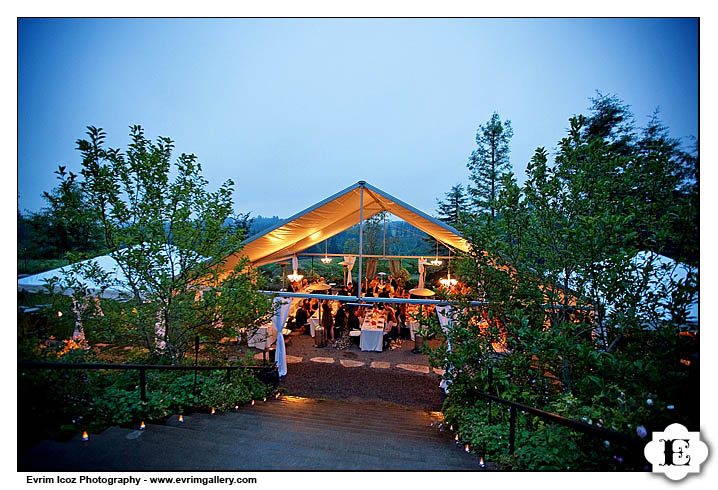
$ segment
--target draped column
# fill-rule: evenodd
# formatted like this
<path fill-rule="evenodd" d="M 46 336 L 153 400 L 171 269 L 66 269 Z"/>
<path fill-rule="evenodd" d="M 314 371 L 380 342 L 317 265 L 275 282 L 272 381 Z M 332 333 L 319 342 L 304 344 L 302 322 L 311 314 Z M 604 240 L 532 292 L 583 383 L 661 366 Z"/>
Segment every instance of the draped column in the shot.
<path fill-rule="evenodd" d="M 452 313 L 451 307 L 447 306 L 437 306 L 436 311 L 442 331 L 443 331 L 447 341 L 447 348 L 450 353 L 452 351 L 450 339 L 448 334 L 448 330 L 452 323 L 451 315 Z M 446 371 L 445 376 L 450 379 L 442 379 L 440 386 L 447 394 L 449 390 L 449 384 L 451 383 L 450 374 L 452 370 L 452 366 L 449 364 Z"/>
<path fill-rule="evenodd" d="M 272 322 L 277 334 L 276 343 L 275 360 L 278 366 L 279 376 L 285 376 L 287 373 L 286 354 L 284 341 L 282 331 L 287 320 L 292 301 L 277 297 L 273 301 L 275 305 L 278 305 L 277 309 L 272 319 Z"/>

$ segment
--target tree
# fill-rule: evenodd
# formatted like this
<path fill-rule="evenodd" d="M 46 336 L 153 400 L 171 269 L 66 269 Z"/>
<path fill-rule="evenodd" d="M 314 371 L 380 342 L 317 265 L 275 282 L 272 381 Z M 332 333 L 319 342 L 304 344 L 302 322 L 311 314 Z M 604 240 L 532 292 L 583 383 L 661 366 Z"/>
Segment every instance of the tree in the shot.
<path fill-rule="evenodd" d="M 490 215 L 492 222 L 495 218 L 495 202 L 501 189 L 500 184 L 500 176 L 511 169 L 509 157 L 510 150 L 509 143 L 513 135 L 513 131 L 509 119 L 503 122 L 495 111 L 488 122 L 477 129 L 476 138 L 477 148 L 472 152 L 467 165 L 470 172 L 470 179 L 473 184 L 469 186 L 469 193 L 474 209 L 478 212 Z"/>
<path fill-rule="evenodd" d="M 89 211 L 91 206 L 83 192 L 78 181 L 78 175 L 67 171 L 65 166 L 59 166 L 56 173 L 59 184 L 49 192 L 43 192 L 43 197 L 48 205 L 39 212 L 32 213 L 25 217 L 18 213 L 18 225 L 23 227 L 23 234 L 18 237 L 19 249 L 27 256 L 35 258 L 63 258 L 66 253 L 95 254 L 102 249 L 102 238 L 99 225 Z"/>
<path fill-rule="evenodd" d="M 685 279 L 672 275 L 672 264 L 656 264 L 653 252 L 665 242 L 694 242 L 696 226 L 692 201 L 687 198 L 697 181 L 692 158 L 682 158 L 665 132 L 652 120 L 642 132 L 630 131 L 617 138 L 614 131 L 587 129 L 592 119 L 581 115 L 570 119 L 568 134 L 561 140 L 553 162 L 544 148 L 538 148 L 528 166 L 526 183 L 520 187 L 511 174 L 502 175 L 494 221 L 468 216 L 462 229 L 471 246 L 457 273 L 466 284 L 477 285 L 478 295 L 454 298 L 462 301 L 446 334 L 452 349 L 442 346 L 430 353 L 432 362 L 443 366 L 452 385 L 443 410 L 449 422 L 459 429 L 461 439 L 488 451 L 507 451 L 494 436 L 505 432 L 509 423 L 505 413 L 498 413 L 492 424 L 477 426 L 471 421 L 487 419 L 488 409 L 477 402 L 476 389 L 578 419 L 600 423 L 627 434 L 636 435 L 636 427 L 645 427 L 648 432 L 677 420 L 687 426 L 697 426 L 696 394 L 688 388 L 696 380 L 689 367 L 697 361 L 697 340 L 682 334 L 688 308 L 697 295 L 697 269 L 689 268 Z M 524 468 L 602 468 L 622 467 L 614 452 L 557 428 L 547 427 L 517 435 L 519 449 L 509 463 Z M 557 458 L 541 455 L 547 439 L 563 441 L 553 447 Z M 480 307 L 469 303 L 468 299 L 485 301 Z M 496 353 L 497 342 L 505 345 L 504 352 Z M 489 383 L 489 367 L 493 368 L 493 383 Z M 693 229 L 693 234 L 675 231 Z M 435 334 L 443 330 L 435 323 Z"/>
<path fill-rule="evenodd" d="M 91 207 L 86 217 L 100 222 L 105 247 L 118 264 L 125 277 L 119 284 L 110 282 L 110 278 L 99 275 L 93 266 L 78 266 L 74 281 L 92 279 L 107 288 L 119 286 L 129 292 L 110 314 L 106 311 L 102 321 L 112 326 L 125 328 L 134 341 L 142 341 L 153 356 L 179 360 L 194 345 L 194 335 L 200 335 L 205 342 L 216 342 L 235 333 L 238 327 L 250 327 L 266 320 L 271 308 L 271 298 L 256 292 L 258 278 L 244 258 L 231 270 L 225 270 L 226 258 L 240 249 L 246 226 L 237 227 L 234 223 L 247 223 L 245 218 L 233 216 L 232 205 L 233 181 L 226 181 L 214 193 L 206 189 L 208 183 L 201 175 L 201 167 L 195 155 L 181 154 L 172 165 L 173 141 L 162 136 L 154 143 L 146 138 L 140 125 L 131 127 L 131 142 L 127 150 L 104 148 L 105 132 L 90 125 L 87 139 L 77 140 L 77 147 L 82 156 L 81 187 Z"/>
<path fill-rule="evenodd" d="M 466 212 L 467 200 L 462 184 L 457 184 L 452 186 L 451 190 L 445 194 L 445 200 L 441 200 L 437 199 L 437 211 L 439 219 L 455 227 L 458 225 L 462 213 Z"/>

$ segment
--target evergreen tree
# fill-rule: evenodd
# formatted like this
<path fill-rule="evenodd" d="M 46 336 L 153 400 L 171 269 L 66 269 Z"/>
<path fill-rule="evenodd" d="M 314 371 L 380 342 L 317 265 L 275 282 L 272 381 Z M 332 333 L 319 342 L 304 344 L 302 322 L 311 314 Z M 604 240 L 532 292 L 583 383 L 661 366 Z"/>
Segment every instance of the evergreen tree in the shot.
<path fill-rule="evenodd" d="M 471 154 L 467 166 L 470 172 L 470 179 L 473 184 L 468 187 L 472 205 L 478 213 L 490 214 L 492 222 L 495 218 L 495 202 L 501 189 L 500 177 L 511 169 L 509 158 L 510 149 L 509 144 L 513 131 L 509 119 L 502 122 L 498 114 L 494 112 L 490 119 L 485 125 L 481 125 L 477 131 L 476 137 L 477 147 Z"/>
<path fill-rule="evenodd" d="M 437 199 L 437 211 L 439 219 L 453 226 L 457 226 L 460 220 L 461 214 L 466 211 L 468 200 L 463 187 L 461 183 L 456 185 L 452 186 L 451 190 L 445 194 L 445 200 Z"/>

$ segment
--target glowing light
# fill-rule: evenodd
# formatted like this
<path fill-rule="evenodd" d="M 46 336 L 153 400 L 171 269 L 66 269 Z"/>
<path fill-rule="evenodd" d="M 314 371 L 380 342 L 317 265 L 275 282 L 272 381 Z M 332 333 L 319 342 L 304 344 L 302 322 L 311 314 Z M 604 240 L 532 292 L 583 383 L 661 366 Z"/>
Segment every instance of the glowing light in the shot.
<path fill-rule="evenodd" d="M 89 436 L 87 432 L 85 431 L 83 431 L 82 435 L 82 439 L 83 441 L 87 441 L 89 440 Z"/>
<path fill-rule="evenodd" d="M 255 404 L 255 400 L 252 400 L 251 402 L 251 406 L 254 406 Z"/>
<path fill-rule="evenodd" d="M 58 311 L 57 314 L 58 317 L 62 317 L 63 315 L 61 311 Z"/>
<path fill-rule="evenodd" d="M 275 399 L 279 399 L 281 395 L 278 391 L 275 395 Z"/>
<path fill-rule="evenodd" d="M 304 276 L 300 274 L 299 275 L 295 269 L 294 272 L 291 274 L 287 275 L 287 277 L 290 281 L 291 282 L 298 282 L 302 280 Z"/>
<path fill-rule="evenodd" d="M 455 439 L 456 442 L 460 441 L 459 440 L 459 436 L 460 435 L 456 434 Z"/>
<path fill-rule="evenodd" d="M 179 415 L 179 417 L 178 421 L 182 423 L 184 422 L 183 415 Z"/>
<path fill-rule="evenodd" d="M 213 406 L 211 409 L 211 415 L 214 415 L 215 413 L 215 409 Z"/>
<path fill-rule="evenodd" d="M 263 402 L 266 402 L 267 400 L 266 395 L 263 399 Z"/>
<path fill-rule="evenodd" d="M 485 467 L 485 464 L 483 456 L 481 458 L 480 456 L 479 464 L 481 468 Z"/>
<path fill-rule="evenodd" d="M 453 430 L 453 425 L 450 425 L 450 430 L 453 431 L 454 429 Z"/>
<path fill-rule="evenodd" d="M 239 406 L 237 405 L 235 405 L 235 410 L 238 410 Z"/>
<path fill-rule="evenodd" d="M 143 420 L 140 425 L 140 430 L 144 430 L 146 428 L 145 423 Z"/>
<path fill-rule="evenodd" d="M 331 263 L 333 259 L 327 256 L 327 242 L 325 239 L 325 257 L 321 258 L 320 260 L 323 264 L 327 264 Z"/>
<path fill-rule="evenodd" d="M 469 453 L 470 451 L 470 449 L 469 444 L 466 444 L 465 447 L 465 452 Z"/>

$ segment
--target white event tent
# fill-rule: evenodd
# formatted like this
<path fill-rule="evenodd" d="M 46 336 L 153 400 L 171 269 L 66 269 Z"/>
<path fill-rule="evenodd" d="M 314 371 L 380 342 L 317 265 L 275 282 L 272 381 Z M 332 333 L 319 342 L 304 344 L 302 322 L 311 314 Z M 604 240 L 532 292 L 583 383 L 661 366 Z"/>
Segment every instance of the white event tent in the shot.
<path fill-rule="evenodd" d="M 253 266 L 258 266 L 290 259 L 297 254 L 357 224 L 362 225 L 363 221 L 383 211 L 387 211 L 428 234 L 447 246 L 463 252 L 468 252 L 468 243 L 457 230 L 381 190 L 363 181 L 360 181 L 285 220 L 278 225 L 244 240 L 241 254 L 248 257 Z M 228 258 L 225 267 L 232 269 L 239 261 L 240 253 Z M 362 254 L 360 241 L 360 260 Z"/>

